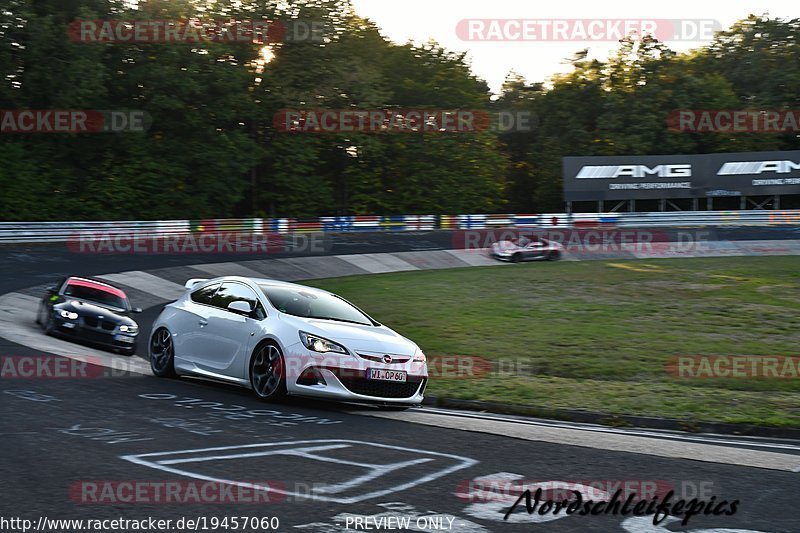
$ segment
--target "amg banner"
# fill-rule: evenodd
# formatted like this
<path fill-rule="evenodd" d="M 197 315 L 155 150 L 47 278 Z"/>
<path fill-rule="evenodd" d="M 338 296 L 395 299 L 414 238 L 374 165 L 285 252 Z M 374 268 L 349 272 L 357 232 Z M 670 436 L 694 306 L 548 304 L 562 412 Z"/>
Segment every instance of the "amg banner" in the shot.
<path fill-rule="evenodd" d="M 800 194 L 800 151 L 776 151 L 683 155 L 643 156 L 563 157 L 564 201 L 587 201 L 608 200 L 698 198 L 726 196 L 755 196 Z"/>

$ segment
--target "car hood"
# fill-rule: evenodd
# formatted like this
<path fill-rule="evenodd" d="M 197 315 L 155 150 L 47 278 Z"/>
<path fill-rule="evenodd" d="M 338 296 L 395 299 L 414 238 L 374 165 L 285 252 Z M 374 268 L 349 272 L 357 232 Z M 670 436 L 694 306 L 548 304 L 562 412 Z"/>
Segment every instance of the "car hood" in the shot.
<path fill-rule="evenodd" d="M 81 316 L 102 316 L 107 320 L 121 324 L 136 325 L 135 321 L 129 317 L 123 312 L 96 304 L 76 299 L 68 298 L 68 299 L 53 306 L 56 310 L 67 310 L 76 312 Z"/>
<path fill-rule="evenodd" d="M 386 353 L 412 356 L 418 348 L 416 344 L 385 326 L 374 326 L 292 316 L 281 313 L 280 319 L 291 323 L 299 330 L 314 334 L 344 345 L 349 349 L 357 351 Z"/>

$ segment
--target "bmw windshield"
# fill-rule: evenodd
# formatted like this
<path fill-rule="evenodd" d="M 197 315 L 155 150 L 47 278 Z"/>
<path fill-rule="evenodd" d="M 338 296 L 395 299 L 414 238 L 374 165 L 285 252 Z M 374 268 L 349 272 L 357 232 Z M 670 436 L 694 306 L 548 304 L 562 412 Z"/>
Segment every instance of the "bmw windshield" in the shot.
<path fill-rule="evenodd" d="M 358 309 L 341 298 L 321 291 L 309 290 L 266 284 L 259 284 L 260 288 L 273 306 L 280 312 L 299 317 L 331 320 L 366 325 L 375 325 L 372 320 Z"/>
<path fill-rule="evenodd" d="M 98 304 L 106 307 L 110 307 L 124 310 L 128 309 L 127 303 L 124 299 L 113 293 L 97 288 L 73 284 L 69 284 L 64 291 L 64 295 L 79 300 Z"/>

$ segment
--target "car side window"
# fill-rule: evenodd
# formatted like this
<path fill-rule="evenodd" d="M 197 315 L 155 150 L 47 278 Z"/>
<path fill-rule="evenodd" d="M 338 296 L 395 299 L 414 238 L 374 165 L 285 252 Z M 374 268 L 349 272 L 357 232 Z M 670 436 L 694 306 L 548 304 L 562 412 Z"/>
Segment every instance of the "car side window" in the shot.
<path fill-rule="evenodd" d="M 53 291 L 57 293 L 64 289 L 66 285 L 67 277 L 62 277 L 58 279 L 58 281 L 52 286 L 56 289 Z"/>
<path fill-rule="evenodd" d="M 66 277 L 61 277 L 54 283 L 46 287 L 46 294 L 53 302 L 65 287 Z"/>
<path fill-rule="evenodd" d="M 250 307 L 254 309 L 249 318 L 260 320 L 267 316 L 255 293 L 248 287 L 239 283 L 227 282 L 222 284 L 221 288 L 214 296 L 210 305 L 223 309 L 227 309 L 228 305 L 235 301 L 245 301 L 249 303 Z"/>
<path fill-rule="evenodd" d="M 193 301 L 201 304 L 212 305 L 212 299 L 217 290 L 221 285 L 217 283 L 202 288 L 193 292 L 191 295 L 192 302 Z"/>
<path fill-rule="evenodd" d="M 259 301 L 250 316 L 250 317 L 256 320 L 262 320 L 267 317 L 267 313 L 262 304 Z"/>

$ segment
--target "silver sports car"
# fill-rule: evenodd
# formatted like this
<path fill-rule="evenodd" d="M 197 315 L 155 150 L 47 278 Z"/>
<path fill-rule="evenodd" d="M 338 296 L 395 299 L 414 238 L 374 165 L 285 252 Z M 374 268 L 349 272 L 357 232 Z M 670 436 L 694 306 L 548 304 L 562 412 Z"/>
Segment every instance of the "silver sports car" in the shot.
<path fill-rule="evenodd" d="M 503 261 L 518 262 L 534 260 L 557 260 L 561 258 L 563 251 L 563 246 L 559 243 L 536 237 L 529 238 L 525 237 L 521 237 L 517 239 L 510 239 L 494 242 L 491 247 L 489 255 L 494 258 Z"/>
<path fill-rule="evenodd" d="M 154 323 L 149 346 L 151 368 L 157 376 L 191 375 L 215 379 L 251 388 L 260 398 L 270 401 L 278 400 L 287 394 L 318 397 L 344 401 L 376 403 L 388 407 L 403 408 L 421 404 L 428 377 L 426 357 L 416 344 L 373 319 L 357 307 L 340 297 L 323 290 L 280 281 L 229 276 L 213 279 L 191 279 L 186 284 L 187 291 L 181 298 L 165 307 Z"/>

